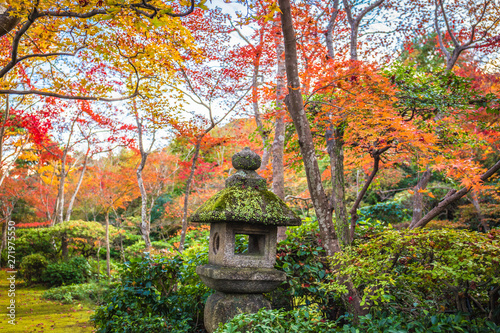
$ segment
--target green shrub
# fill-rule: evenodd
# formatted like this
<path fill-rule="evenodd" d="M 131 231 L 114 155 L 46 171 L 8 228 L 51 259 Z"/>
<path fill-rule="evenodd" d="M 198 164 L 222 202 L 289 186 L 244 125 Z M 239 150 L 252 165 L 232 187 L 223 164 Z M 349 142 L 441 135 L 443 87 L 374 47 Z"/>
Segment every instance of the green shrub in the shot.
<path fill-rule="evenodd" d="M 494 230 L 487 234 L 450 229 L 432 230 L 407 230 L 400 232 L 393 229 L 389 229 L 359 245 L 348 248 L 334 257 L 332 267 L 338 264 L 341 270 L 338 274 L 350 276 L 354 284 L 363 295 L 363 300 L 372 304 L 375 310 L 389 310 L 396 309 L 401 312 L 417 315 L 428 313 L 468 313 L 474 317 L 498 316 L 500 307 L 497 301 L 500 282 L 500 230 Z M 345 287 L 334 282 L 325 285 L 325 289 L 339 293 L 346 292 Z"/>
<path fill-rule="evenodd" d="M 303 309 L 298 309 L 286 312 L 282 310 L 271 310 L 262 309 L 256 314 L 243 314 L 236 316 L 231 320 L 218 328 L 214 333 L 235 333 L 239 332 L 258 333 L 314 333 L 318 332 L 325 333 L 341 332 L 350 333 L 405 333 L 409 332 L 418 333 L 436 332 L 449 333 L 461 332 L 476 333 L 500 333 L 500 327 L 492 322 L 481 319 L 472 319 L 462 315 L 444 314 L 429 315 L 414 317 L 410 315 L 381 313 L 359 317 L 359 323 L 353 323 L 352 317 L 340 318 L 346 323 L 342 325 L 335 322 L 325 320 L 316 314 L 310 313 Z"/>
<path fill-rule="evenodd" d="M 24 256 L 20 265 L 20 273 L 24 280 L 29 284 L 36 282 L 40 282 L 40 278 L 43 274 L 47 268 L 48 262 L 46 258 L 40 253 Z"/>
<path fill-rule="evenodd" d="M 363 224 L 374 224 L 381 223 L 386 225 L 389 224 L 397 224 L 406 221 L 411 220 L 411 211 L 405 207 L 400 201 L 392 200 L 378 203 L 374 205 L 359 208 L 358 213 L 359 214 L 358 223 Z"/>
<path fill-rule="evenodd" d="M 85 258 L 81 257 L 73 257 L 67 262 L 58 262 L 49 264 L 45 272 L 42 276 L 42 281 L 46 283 L 51 286 L 56 286 L 76 284 L 80 284 L 86 282 L 90 276 L 90 266 L 88 262 Z"/>
<path fill-rule="evenodd" d="M 193 256 L 184 255 L 167 258 L 153 258 L 148 255 L 143 258 L 134 258 L 124 264 L 120 274 L 121 284 L 112 290 L 108 296 L 106 304 L 97 308 L 93 318 L 98 333 L 125 332 L 159 332 L 182 333 L 197 332 L 203 329 L 203 310 L 205 301 L 211 292 L 200 280 L 195 271 L 196 266 L 207 262 L 207 252 L 199 252 Z"/>
<path fill-rule="evenodd" d="M 48 261 L 55 259 L 57 255 L 57 250 L 53 243 L 53 238 L 51 235 L 50 228 L 28 228 L 26 229 L 20 228 L 16 230 L 16 263 L 21 263 L 24 257 L 32 254 L 39 253 L 43 255 Z"/>
<path fill-rule="evenodd" d="M 89 283 L 58 287 L 52 288 L 44 292 L 42 296 L 45 299 L 60 301 L 64 303 L 71 303 L 74 301 L 81 301 L 88 302 L 99 305 L 103 304 L 105 296 L 113 289 L 117 286 L 117 283 L 111 283 L 105 280 L 98 283 L 94 282 Z"/>
<path fill-rule="evenodd" d="M 335 322 L 326 321 L 320 317 L 310 313 L 303 309 L 297 309 L 289 311 L 260 309 L 257 313 L 251 314 L 241 314 L 236 316 L 231 320 L 223 325 L 221 323 L 215 333 L 234 333 L 238 332 L 259 333 L 315 333 L 320 332 L 325 333 L 330 332 L 334 332 Z"/>
<path fill-rule="evenodd" d="M 316 220 L 306 219 L 300 227 L 289 227 L 287 230 L 287 238 L 278 244 L 277 251 L 276 269 L 283 271 L 287 274 L 287 280 L 268 296 L 270 297 L 274 308 L 281 308 L 285 310 L 289 310 L 301 307 L 312 307 L 317 311 L 321 311 L 326 318 L 335 319 L 344 313 L 343 305 L 334 293 L 325 293 L 321 287 L 324 283 L 329 284 L 331 280 L 329 265 L 324 248 L 321 245 L 317 229 L 318 225 Z"/>
<path fill-rule="evenodd" d="M 459 314 L 458 315 L 438 313 L 439 314 L 414 317 L 410 315 L 398 314 L 377 313 L 376 315 L 369 315 L 359 318 L 359 323 L 355 324 L 352 323 L 343 325 L 343 327 L 339 328 L 338 332 L 353 333 L 368 332 L 366 333 L 377 332 L 397 332 L 406 333 L 408 332 L 421 333 L 441 332 L 446 333 L 465 332 L 472 333 L 500 333 L 500 327 L 489 321 L 482 319 L 471 319 Z M 349 322 L 353 318 L 348 318 Z"/>

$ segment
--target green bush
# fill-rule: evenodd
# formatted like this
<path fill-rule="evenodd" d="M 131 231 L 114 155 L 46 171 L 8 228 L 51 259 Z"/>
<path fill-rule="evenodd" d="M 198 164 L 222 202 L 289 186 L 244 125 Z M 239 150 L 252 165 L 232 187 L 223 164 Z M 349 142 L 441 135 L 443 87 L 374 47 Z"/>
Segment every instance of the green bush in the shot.
<path fill-rule="evenodd" d="M 251 314 L 241 314 L 236 316 L 231 320 L 223 325 L 221 323 L 215 333 L 234 333 L 238 332 L 259 333 L 301 333 L 334 332 L 335 322 L 330 322 L 326 321 L 320 317 L 310 313 L 303 309 L 297 309 L 289 311 L 260 309 L 257 313 Z"/>
<path fill-rule="evenodd" d="M 449 333 L 461 332 L 476 333 L 500 333 L 500 327 L 491 322 L 481 319 L 472 319 L 462 315 L 446 314 L 440 313 L 433 315 L 429 315 L 414 317 L 402 314 L 396 314 L 378 313 L 375 315 L 369 315 L 359 318 L 359 323 L 355 324 L 346 324 L 339 328 L 337 332 L 354 333 L 366 332 L 367 333 L 380 333 L 384 332 L 397 333 L 405 333 L 409 332 L 420 333 L 436 332 Z M 353 318 L 348 318 L 349 322 Z"/>
<path fill-rule="evenodd" d="M 24 256 L 20 265 L 20 274 L 29 285 L 35 282 L 40 282 L 40 278 L 43 274 L 47 268 L 48 262 L 46 258 L 40 253 Z"/>
<path fill-rule="evenodd" d="M 472 316 L 497 318 L 500 311 L 498 288 L 500 284 L 500 230 L 494 230 L 487 234 L 450 229 L 432 230 L 406 230 L 401 232 L 389 228 L 375 237 L 337 254 L 333 260 L 332 265 L 342 268 L 337 274 L 351 277 L 354 284 L 363 295 L 363 302 L 369 302 L 374 306 L 374 310 L 386 311 L 395 309 L 399 312 L 410 313 L 420 316 L 427 313 L 468 313 Z M 325 285 L 325 289 L 339 293 L 347 292 L 345 287 L 334 282 Z"/>
<path fill-rule="evenodd" d="M 143 258 L 134 258 L 124 264 L 120 274 L 121 284 L 109 293 L 106 304 L 97 308 L 93 318 L 98 333 L 125 332 L 160 332 L 181 333 L 198 332 L 203 329 L 203 310 L 205 301 L 211 292 L 200 280 L 195 271 L 196 266 L 206 263 L 207 259 L 206 252 L 199 252 L 194 256 L 186 255 L 167 258 L 153 258 L 148 255 Z"/>
<path fill-rule="evenodd" d="M 139 239 L 133 244 L 125 248 L 124 250 L 126 258 L 138 257 L 142 256 L 145 250 L 145 243 L 143 239 L 141 239 L 143 238 Z M 166 242 L 162 241 L 151 241 L 152 249 L 156 250 L 160 250 L 172 248 L 172 245 Z"/>
<path fill-rule="evenodd" d="M 358 213 L 359 214 L 358 223 L 363 224 L 374 224 L 381 223 L 386 225 L 389 224 L 397 224 L 406 221 L 411 220 L 411 211 L 405 207 L 401 202 L 396 200 L 392 200 L 378 203 L 374 205 L 359 208 Z"/>
<path fill-rule="evenodd" d="M 56 286 L 76 284 L 80 284 L 85 282 L 89 279 L 90 275 L 90 266 L 88 262 L 85 258 L 81 257 L 73 257 L 67 262 L 58 262 L 49 264 L 47 268 L 42 276 L 42 281 L 46 283 L 51 286 Z"/>
<path fill-rule="evenodd" d="M 16 263 L 21 263 L 24 257 L 32 254 L 39 253 L 43 255 L 48 261 L 55 259 L 58 252 L 53 243 L 53 238 L 51 235 L 50 228 L 28 228 L 26 229 L 20 228 L 16 230 Z"/>
<path fill-rule="evenodd" d="M 95 282 L 52 288 L 44 292 L 42 296 L 45 299 L 60 301 L 64 303 L 71 303 L 74 301 L 81 301 L 88 302 L 99 305 L 103 304 L 105 296 L 113 289 L 117 286 L 117 283 L 111 283 L 105 280 L 98 283 Z"/>
<path fill-rule="evenodd" d="M 449 333 L 461 332 L 476 333 L 500 333 L 500 327 L 489 321 L 482 319 L 472 319 L 462 315 L 444 314 L 428 315 L 417 317 L 402 314 L 390 313 L 380 313 L 359 317 L 359 323 L 353 323 L 353 317 L 340 318 L 346 323 L 342 325 L 334 321 L 328 321 L 323 319 L 315 313 L 310 313 L 303 309 L 298 309 L 290 311 L 261 309 L 257 314 L 243 314 L 236 316 L 231 320 L 218 328 L 214 333 L 235 333 L 239 332 L 258 333 L 314 333 L 318 332 L 325 333 L 341 332 L 350 333 L 405 333 L 409 332 L 418 333 L 436 332 Z"/>
<path fill-rule="evenodd" d="M 285 310 L 289 310 L 301 307 L 312 307 L 317 311 L 321 311 L 326 318 L 334 319 L 343 314 L 344 311 L 342 302 L 338 299 L 334 293 L 325 293 L 321 286 L 331 282 L 332 276 L 328 273 L 330 272 L 329 265 L 324 248 L 321 245 L 317 229 L 318 225 L 316 220 L 306 219 L 300 227 L 289 227 L 287 230 L 287 238 L 278 244 L 277 251 L 276 269 L 283 271 L 287 274 L 287 280 L 269 295 L 273 304 L 273 308 L 281 308 Z"/>
<path fill-rule="evenodd" d="M 16 230 L 16 262 L 21 262 L 23 257 L 35 253 L 42 253 L 50 262 L 61 257 L 62 249 L 62 244 L 61 239 L 65 236 L 68 241 L 68 246 L 69 256 L 81 256 L 88 258 L 95 255 L 97 251 L 96 241 L 100 240 L 104 244 L 105 228 L 100 222 L 74 221 L 67 221 L 48 228 L 20 228 Z M 125 231 L 116 229 L 114 226 L 110 226 L 110 233 L 111 241 L 116 240 L 121 235 L 126 240 L 128 235 Z M 113 250 L 111 254 L 115 254 L 118 258 L 119 253 Z M 106 251 L 103 246 L 102 252 Z"/>

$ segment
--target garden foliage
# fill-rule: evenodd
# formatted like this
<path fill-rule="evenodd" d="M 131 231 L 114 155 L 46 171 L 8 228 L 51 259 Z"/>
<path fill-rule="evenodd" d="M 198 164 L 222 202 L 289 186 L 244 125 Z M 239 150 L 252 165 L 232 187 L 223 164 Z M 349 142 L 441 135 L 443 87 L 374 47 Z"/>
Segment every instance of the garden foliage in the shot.
<path fill-rule="evenodd" d="M 20 265 L 20 271 L 19 269 L 20 274 L 24 279 L 27 284 L 31 284 L 35 282 L 40 282 L 40 278 L 45 271 L 48 265 L 48 261 L 43 255 L 39 253 L 34 254 L 23 257 L 22 261 Z"/>
<path fill-rule="evenodd" d="M 167 258 L 154 258 L 146 254 L 144 258 L 134 258 L 124 264 L 120 272 L 121 284 L 111 291 L 104 304 L 97 309 L 93 318 L 98 333 L 111 332 L 165 332 L 176 333 L 203 332 L 203 309 L 205 301 L 211 292 L 199 279 L 195 272 L 196 266 L 205 263 L 207 257 L 206 253 L 195 253 L 187 251 L 181 256 L 175 256 Z"/>
<path fill-rule="evenodd" d="M 106 297 L 117 285 L 117 283 L 111 283 L 105 280 L 98 282 L 94 282 L 57 287 L 52 288 L 44 292 L 42 296 L 45 299 L 59 301 L 63 303 L 71 303 L 75 301 L 85 302 L 99 305 L 103 304 Z"/>
<path fill-rule="evenodd" d="M 467 313 L 467 315 L 498 320 L 499 313 L 500 267 L 499 263 L 500 253 L 500 230 L 494 230 L 487 234 L 450 229 L 402 231 L 388 229 L 376 236 L 337 254 L 332 260 L 333 267 L 341 267 L 336 273 L 350 276 L 355 285 L 364 293 L 363 302 L 374 305 L 374 310 L 395 310 L 415 317 L 435 313 Z M 330 283 L 325 283 L 324 287 L 332 293 L 345 293 L 345 288 L 334 280 Z"/>
<path fill-rule="evenodd" d="M 91 275 L 91 268 L 86 258 L 80 257 L 73 257 L 67 262 L 63 262 L 65 261 L 51 263 L 48 265 L 41 278 L 43 282 L 50 286 L 58 286 L 84 283 L 88 281 Z"/>
<path fill-rule="evenodd" d="M 287 275 L 287 280 L 276 290 L 269 295 L 273 304 L 273 308 L 282 308 L 286 310 L 290 310 L 305 307 L 310 307 L 320 312 L 328 318 L 335 319 L 343 312 L 343 306 L 338 297 L 332 293 L 325 293 L 321 286 L 324 283 L 328 283 L 333 280 L 330 274 L 329 263 L 326 257 L 325 251 L 317 235 L 317 221 L 309 218 L 304 220 L 302 225 L 297 227 L 289 227 L 287 231 L 287 238 L 278 244 L 277 253 L 277 258 L 275 268 L 284 271 Z"/>

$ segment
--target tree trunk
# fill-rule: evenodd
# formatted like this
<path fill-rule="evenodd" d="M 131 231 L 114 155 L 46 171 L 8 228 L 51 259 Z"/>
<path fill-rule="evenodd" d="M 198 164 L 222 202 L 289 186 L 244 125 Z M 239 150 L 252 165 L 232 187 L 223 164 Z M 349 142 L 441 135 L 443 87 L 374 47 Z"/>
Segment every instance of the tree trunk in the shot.
<path fill-rule="evenodd" d="M 0 5 L 0 37 L 1 37 L 7 34 L 14 29 L 21 20 L 21 18 L 16 16 L 12 16 L 11 17 L 10 12 L 12 12 L 12 7 L 6 7 L 5 5 L 1 4 Z"/>
<path fill-rule="evenodd" d="M 358 26 L 353 26 L 355 27 L 351 27 L 350 47 L 350 59 L 356 61 L 358 60 L 357 48 L 358 30 Z"/>
<path fill-rule="evenodd" d="M 105 220 L 105 233 L 106 253 L 106 266 L 108 278 L 109 280 L 111 276 L 110 269 L 110 249 L 109 230 L 109 211 L 110 210 L 106 211 Z"/>
<path fill-rule="evenodd" d="M 63 150 L 63 155 L 61 160 L 61 164 L 60 179 L 59 183 L 58 192 L 57 211 L 55 215 L 55 222 L 54 224 L 62 223 L 64 220 L 64 203 L 65 199 L 64 194 L 64 189 L 66 174 L 66 161 L 68 150 L 68 149 Z"/>
<path fill-rule="evenodd" d="M 333 60 L 335 56 L 335 54 L 333 44 L 333 29 L 335 25 L 338 14 L 339 0 L 334 0 L 333 8 L 333 12 L 328 24 L 326 32 L 326 44 L 328 52 L 328 56 Z"/>
<path fill-rule="evenodd" d="M 482 213 L 481 207 L 477 196 L 476 192 L 472 191 L 471 196 L 473 205 L 478 215 L 478 219 L 482 227 L 484 232 L 489 232 L 490 230 L 489 226 Z"/>
<path fill-rule="evenodd" d="M 345 191 L 344 168 L 344 133 L 343 128 L 346 124 L 342 123 L 333 128 L 328 130 L 325 133 L 327 145 L 327 149 L 330 159 L 332 179 L 332 201 L 336 219 L 335 218 L 336 231 L 342 247 L 351 244 L 351 239 L 350 235 L 349 224 L 345 202 Z"/>
<path fill-rule="evenodd" d="M 424 191 L 432 175 L 431 171 L 428 169 L 423 173 L 414 190 L 413 203 L 413 213 L 412 220 L 409 227 L 411 229 L 420 221 L 423 215 L 423 199 Z"/>
<path fill-rule="evenodd" d="M 341 250 L 332 221 L 332 211 L 322 185 L 321 176 L 315 152 L 310 126 L 303 107 L 303 100 L 300 89 L 300 81 L 298 73 L 298 67 L 295 32 L 293 27 L 290 4 L 290 0 L 279 0 L 279 5 L 282 15 L 282 27 L 285 49 L 285 61 L 287 77 L 288 95 L 285 99 L 287 107 L 295 126 L 298 135 L 300 148 L 312 201 L 317 215 L 321 241 L 327 255 L 330 256 Z M 349 277 L 339 276 L 340 281 L 347 287 L 348 293 L 344 297 L 345 303 L 352 311 L 356 318 L 361 315 L 367 314 L 369 309 L 360 305 L 361 299 L 357 291 Z"/>
<path fill-rule="evenodd" d="M 88 161 L 88 150 L 84 161 L 84 162 L 82 170 L 80 174 L 78 182 L 74 192 L 69 203 L 66 214 L 66 221 L 69 221 L 71 218 L 72 211 L 74 203 L 80 187 L 81 186 L 86 169 Z"/>
<path fill-rule="evenodd" d="M 284 181 L 284 144 L 285 132 L 284 111 L 285 113 L 284 97 L 286 93 L 285 86 L 285 73 L 284 50 L 283 42 L 281 36 L 276 36 L 277 63 L 276 86 L 276 107 L 277 111 L 276 116 L 274 140 L 272 146 L 272 192 L 284 200 L 285 196 Z M 280 242 L 286 238 L 286 226 L 278 227 L 277 241 Z"/>
<path fill-rule="evenodd" d="M 68 259 L 68 251 L 69 253 L 68 246 L 68 238 L 66 233 L 63 233 L 62 237 L 61 238 L 61 254 L 64 261 L 67 261 Z"/>
<path fill-rule="evenodd" d="M 300 88 L 300 81 L 298 73 L 298 66 L 295 34 L 292 21 L 290 5 L 289 0 L 280 0 L 279 5 L 282 13 L 281 19 L 285 51 L 285 65 L 287 77 L 288 93 L 284 100 L 295 126 L 299 139 L 300 150 L 304 164 L 309 189 L 318 220 L 322 242 L 328 255 L 332 255 L 340 250 L 335 231 L 332 223 L 330 206 L 322 185 L 321 176 L 318 165 L 309 122 L 304 111 L 303 104 L 303 100 Z"/>
<path fill-rule="evenodd" d="M 100 279 L 100 255 L 101 243 L 99 239 L 98 243 L 97 260 L 97 281 L 101 280 Z"/>
<path fill-rule="evenodd" d="M 193 157 L 192 162 L 191 170 L 188 178 L 186 182 L 185 191 L 182 224 L 181 237 L 179 247 L 179 252 L 183 252 L 185 240 L 188 225 L 187 216 L 188 212 L 189 194 L 190 194 L 191 184 L 193 180 L 200 148 L 201 144 L 204 134 L 198 137 L 197 140 Z"/>
<path fill-rule="evenodd" d="M 141 195 L 141 220 L 140 229 L 142 237 L 145 243 L 146 252 L 149 252 L 151 248 L 150 233 L 150 223 L 147 212 L 147 195 L 144 184 L 142 176 L 142 172 L 145 166 L 147 160 L 148 154 L 144 149 L 143 144 L 142 127 L 142 123 L 140 122 L 137 110 L 135 110 L 136 121 L 138 128 L 139 148 L 141 157 L 141 161 L 136 171 L 137 178 L 140 191 Z"/>

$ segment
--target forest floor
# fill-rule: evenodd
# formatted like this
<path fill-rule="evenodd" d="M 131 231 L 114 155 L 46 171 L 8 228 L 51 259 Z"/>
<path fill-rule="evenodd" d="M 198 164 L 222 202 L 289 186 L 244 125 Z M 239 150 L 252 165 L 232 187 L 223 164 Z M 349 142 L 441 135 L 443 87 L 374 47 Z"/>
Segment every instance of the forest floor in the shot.
<path fill-rule="evenodd" d="M 28 287 L 16 281 L 15 296 L 15 325 L 9 323 L 10 319 L 8 314 L 11 297 L 9 297 L 9 280 L 6 279 L 12 275 L 4 270 L 0 270 L 0 332 L 32 332 L 89 333 L 93 331 L 92 323 L 89 321 L 93 310 L 86 305 L 82 304 L 64 304 L 43 299 L 41 297 L 46 288 L 38 286 L 34 287 Z"/>

